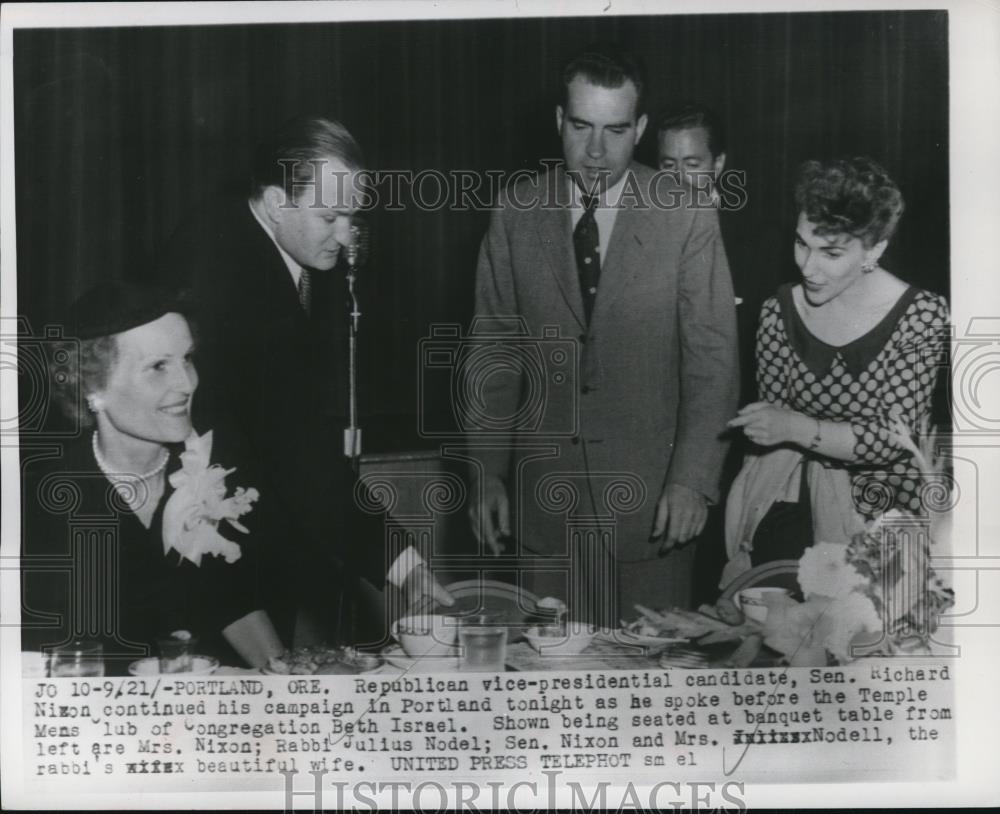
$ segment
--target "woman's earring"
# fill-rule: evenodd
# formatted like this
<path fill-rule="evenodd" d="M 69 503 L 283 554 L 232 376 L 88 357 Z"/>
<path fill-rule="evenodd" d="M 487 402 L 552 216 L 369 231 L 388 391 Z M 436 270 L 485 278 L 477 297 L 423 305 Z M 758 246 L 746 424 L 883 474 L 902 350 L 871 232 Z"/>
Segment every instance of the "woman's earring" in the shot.
<path fill-rule="evenodd" d="M 86 398 L 87 405 L 90 412 L 95 413 L 102 411 L 104 407 L 102 399 L 94 394 L 90 394 Z"/>
<path fill-rule="evenodd" d="M 872 262 L 867 262 L 862 265 L 861 269 L 863 273 L 868 274 L 874 271 L 876 267 L 876 263 Z"/>

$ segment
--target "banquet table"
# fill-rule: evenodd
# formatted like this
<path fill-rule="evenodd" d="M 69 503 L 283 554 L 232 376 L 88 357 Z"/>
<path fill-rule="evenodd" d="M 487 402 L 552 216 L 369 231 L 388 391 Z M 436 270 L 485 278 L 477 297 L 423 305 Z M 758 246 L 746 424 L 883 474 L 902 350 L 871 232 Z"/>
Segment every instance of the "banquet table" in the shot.
<path fill-rule="evenodd" d="M 695 643 L 677 643 L 661 649 L 651 649 L 615 642 L 609 634 L 600 634 L 582 653 L 574 655 L 542 654 L 538 652 L 526 641 L 515 641 L 507 646 L 505 661 L 506 671 L 571 671 L 646 670 L 679 669 L 707 669 L 728 667 L 727 661 L 741 641 L 734 641 L 702 646 Z M 438 662 L 410 671 L 386 661 L 372 673 L 401 675 L 408 672 L 454 672 L 459 668 L 455 662 Z M 764 648 L 748 667 L 757 668 L 777 666 L 781 659 L 779 654 Z"/>
<path fill-rule="evenodd" d="M 685 669 L 702 669 L 731 666 L 725 662 L 740 643 L 735 641 L 703 646 L 693 642 L 674 643 L 666 647 L 645 647 L 618 642 L 612 633 L 605 631 L 598 634 L 582 653 L 571 655 L 540 653 L 516 633 L 506 648 L 505 663 L 506 671 L 583 671 Z M 380 665 L 364 673 L 399 675 L 409 673 L 450 673 L 458 670 L 458 659 L 437 659 L 409 668 L 392 663 L 392 659 L 383 654 Z M 22 652 L 22 675 L 26 678 L 41 678 L 47 675 L 46 663 L 39 653 Z M 247 676 L 276 673 L 261 669 L 222 664 L 212 671 L 215 676 Z M 749 667 L 768 667 L 778 664 L 779 656 L 765 648 Z"/>

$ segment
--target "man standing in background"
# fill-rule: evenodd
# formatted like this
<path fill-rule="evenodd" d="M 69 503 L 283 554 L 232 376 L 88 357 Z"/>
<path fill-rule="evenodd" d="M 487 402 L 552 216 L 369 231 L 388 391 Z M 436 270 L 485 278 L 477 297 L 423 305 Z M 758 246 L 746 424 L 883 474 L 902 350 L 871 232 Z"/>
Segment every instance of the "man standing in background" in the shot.
<path fill-rule="evenodd" d="M 737 307 L 741 378 L 741 405 L 756 400 L 755 334 L 760 309 L 764 300 L 775 292 L 779 284 L 785 281 L 773 229 L 763 229 L 749 211 L 745 176 L 730 172 L 731 180 L 723 175 L 727 160 L 727 134 L 723 121 L 713 110 L 701 104 L 687 103 L 667 110 L 660 116 L 657 128 L 659 169 L 677 174 L 685 185 L 693 190 L 699 201 L 716 208 L 735 293 Z"/>
<path fill-rule="evenodd" d="M 704 203 L 716 209 L 735 292 L 741 379 L 740 406 L 757 400 L 755 343 L 761 305 L 787 278 L 783 271 L 790 263 L 781 264 L 781 246 L 775 229 L 766 227 L 750 212 L 745 175 L 731 171 L 728 176 L 724 174 L 727 161 L 727 133 L 723 120 L 709 107 L 696 103 L 687 103 L 665 110 L 657 122 L 658 163 L 661 170 L 673 173 Z M 724 503 L 710 512 L 704 539 L 699 543 L 695 573 L 695 602 L 714 602 L 721 570 L 726 560 L 723 526 Z M 740 468 L 746 445 L 745 436 L 737 434 L 724 466 L 722 484 L 724 493 Z"/>

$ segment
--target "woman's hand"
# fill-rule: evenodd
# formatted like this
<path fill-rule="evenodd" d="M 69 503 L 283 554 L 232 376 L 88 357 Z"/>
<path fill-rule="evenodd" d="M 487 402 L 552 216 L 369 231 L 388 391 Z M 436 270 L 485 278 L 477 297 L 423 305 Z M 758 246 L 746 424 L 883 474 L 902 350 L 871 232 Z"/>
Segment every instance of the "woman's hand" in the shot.
<path fill-rule="evenodd" d="M 754 402 L 739 410 L 738 415 L 726 424 L 730 427 L 740 427 L 751 442 L 761 446 L 773 446 L 786 443 L 792 443 L 804 448 L 808 447 L 815 436 L 817 424 L 816 420 L 801 413 L 783 408 L 768 402 Z"/>

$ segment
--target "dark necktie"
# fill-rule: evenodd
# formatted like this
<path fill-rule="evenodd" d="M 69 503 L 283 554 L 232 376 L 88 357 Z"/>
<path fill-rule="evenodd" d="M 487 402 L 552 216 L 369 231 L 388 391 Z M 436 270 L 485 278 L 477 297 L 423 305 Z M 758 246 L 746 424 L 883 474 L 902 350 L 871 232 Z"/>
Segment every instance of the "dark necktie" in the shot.
<path fill-rule="evenodd" d="M 597 196 L 583 195 L 584 212 L 574 229 L 573 238 L 576 259 L 586 318 L 589 324 L 595 301 L 600 277 L 599 231 L 595 218 Z"/>
<path fill-rule="evenodd" d="M 302 268 L 297 287 L 299 302 L 308 317 L 311 313 L 311 291 L 312 287 L 311 278 L 311 270 Z"/>

